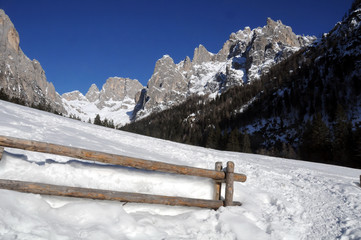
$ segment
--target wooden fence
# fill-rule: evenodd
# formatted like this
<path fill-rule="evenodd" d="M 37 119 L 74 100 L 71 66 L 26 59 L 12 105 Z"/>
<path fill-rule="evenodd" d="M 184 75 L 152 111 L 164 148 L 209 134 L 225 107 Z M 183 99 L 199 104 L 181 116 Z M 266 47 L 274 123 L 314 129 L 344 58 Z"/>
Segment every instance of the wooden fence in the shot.
<path fill-rule="evenodd" d="M 215 195 L 213 200 L 198 199 L 144 194 L 102 190 L 96 189 L 69 187 L 30 182 L 0 179 L 0 188 L 18 191 L 38 194 L 98 199 L 126 202 L 146 203 L 197 207 L 217 209 L 222 206 L 228 206 L 241 205 L 241 203 L 233 201 L 233 189 L 234 181 L 245 182 L 247 177 L 243 174 L 234 173 L 234 163 L 229 161 L 226 168 L 222 169 L 222 163 L 218 161 L 215 165 L 215 170 L 204 169 L 141 159 L 78 148 L 71 147 L 36 141 L 22 139 L 4 136 L 0 136 L 0 161 L 4 147 L 14 148 L 26 150 L 65 156 L 85 160 L 105 163 L 146 170 L 210 178 L 214 180 L 214 189 Z M 222 183 L 226 183 L 224 200 L 222 200 L 221 195 Z"/>

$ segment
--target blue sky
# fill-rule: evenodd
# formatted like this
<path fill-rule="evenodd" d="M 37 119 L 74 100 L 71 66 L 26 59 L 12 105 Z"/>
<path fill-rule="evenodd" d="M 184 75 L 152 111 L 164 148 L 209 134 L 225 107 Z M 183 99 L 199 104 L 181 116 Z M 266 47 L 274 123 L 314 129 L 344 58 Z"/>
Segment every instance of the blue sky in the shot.
<path fill-rule="evenodd" d="M 204 45 L 209 51 L 217 53 L 228 38 L 230 34 L 248 26 L 252 28 L 265 25 L 267 17 L 278 20 L 291 27 L 296 34 L 312 35 L 321 36 L 322 33 L 327 32 L 341 19 L 351 6 L 352 0 L 235 0 L 184 0 L 180 1 L 162 0 L 55 0 L 0 0 L 0 6 L 11 19 L 20 36 L 20 46 L 25 54 L 31 59 L 38 59 L 45 71 L 48 81 L 53 82 L 59 94 L 79 89 L 84 95 L 94 82 L 100 89 L 108 77 L 116 76 L 137 79 L 145 86 L 153 72 L 156 61 L 167 53 L 178 63 L 187 56 L 193 57 L 193 50 L 200 44 Z"/>

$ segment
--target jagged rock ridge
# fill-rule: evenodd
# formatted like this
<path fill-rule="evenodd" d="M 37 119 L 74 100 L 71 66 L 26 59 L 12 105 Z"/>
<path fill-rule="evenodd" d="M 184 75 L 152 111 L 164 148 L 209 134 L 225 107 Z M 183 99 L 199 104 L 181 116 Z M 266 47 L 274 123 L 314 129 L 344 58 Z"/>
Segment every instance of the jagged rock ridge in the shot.
<path fill-rule="evenodd" d="M 315 37 L 296 35 L 289 26 L 285 26 L 281 21 L 274 21 L 268 17 L 266 26 L 257 28 L 252 30 L 248 27 L 230 35 L 229 39 L 224 44 L 221 50 L 216 54 L 210 53 L 203 45 L 199 45 L 194 51 L 194 55 L 192 60 L 187 56 L 184 61 L 176 64 L 170 56 L 166 55 L 157 61 L 154 72 L 147 86 L 147 93 L 150 99 L 146 107 L 147 111 L 151 112 L 155 110 L 160 110 L 183 101 L 189 96 L 193 94 L 210 94 L 213 96 L 227 89 L 231 86 L 244 84 L 255 80 L 268 71 L 271 66 L 287 58 L 293 53 L 301 48 L 310 44 L 315 40 Z"/>

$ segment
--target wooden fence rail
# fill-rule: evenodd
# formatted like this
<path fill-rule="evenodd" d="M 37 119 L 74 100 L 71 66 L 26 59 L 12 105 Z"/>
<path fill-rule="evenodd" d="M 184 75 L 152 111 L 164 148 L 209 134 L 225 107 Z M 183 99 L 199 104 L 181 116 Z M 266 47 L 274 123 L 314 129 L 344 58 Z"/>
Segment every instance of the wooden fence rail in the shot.
<path fill-rule="evenodd" d="M 0 188 L 22 192 L 29 193 L 49 195 L 96 199 L 103 200 L 110 200 L 124 202 L 144 203 L 151 204 L 159 204 L 177 206 L 182 206 L 206 208 L 217 209 L 225 204 L 220 200 L 193 199 L 193 198 L 176 197 L 145 194 L 124 192 L 104 190 L 64 186 L 30 182 L 0 179 Z M 238 206 L 242 203 L 237 202 L 233 202 L 233 206 Z"/>
<path fill-rule="evenodd" d="M 140 169 L 187 175 L 210 178 L 215 180 L 215 193 L 214 200 L 209 200 L 185 198 L 132 193 L 109 191 L 93 189 L 66 187 L 62 186 L 6 180 L 0 180 L 0 188 L 25 192 L 30 192 L 49 195 L 84 197 L 99 199 L 114 200 L 128 202 L 151 203 L 212 208 L 218 208 L 221 206 L 241 205 L 237 202 L 233 202 L 233 181 L 245 182 L 247 177 L 243 174 L 234 173 L 234 166 L 233 162 L 228 162 L 226 168 L 222 170 L 222 163 L 217 161 L 215 170 L 211 170 L 186 166 L 172 164 L 135 158 L 84 149 L 65 146 L 42 142 L 22 139 L 4 136 L 0 136 L 0 161 L 2 156 L 3 147 L 7 147 L 71 157 L 81 159 Z M 224 181 L 226 184 L 225 201 L 221 201 L 221 185 Z"/>

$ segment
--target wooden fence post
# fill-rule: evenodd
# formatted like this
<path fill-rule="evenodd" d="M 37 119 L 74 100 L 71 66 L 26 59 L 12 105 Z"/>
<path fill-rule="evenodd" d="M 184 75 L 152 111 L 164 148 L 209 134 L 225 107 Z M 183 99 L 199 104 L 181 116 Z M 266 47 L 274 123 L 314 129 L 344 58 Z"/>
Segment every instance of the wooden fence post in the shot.
<path fill-rule="evenodd" d="M 233 197 L 234 173 L 234 164 L 232 161 L 228 161 L 227 163 L 226 174 L 226 188 L 225 197 L 225 201 L 224 205 L 227 207 L 228 206 L 232 206 L 233 204 Z"/>
<path fill-rule="evenodd" d="M 3 155 L 4 148 L 0 146 L 0 161 L 2 158 L 2 153 Z"/>
<path fill-rule="evenodd" d="M 214 200 L 221 200 L 221 190 L 222 182 L 220 181 L 215 180 L 214 198 Z M 215 165 L 215 170 L 218 171 L 222 171 L 222 162 L 216 162 Z"/>

